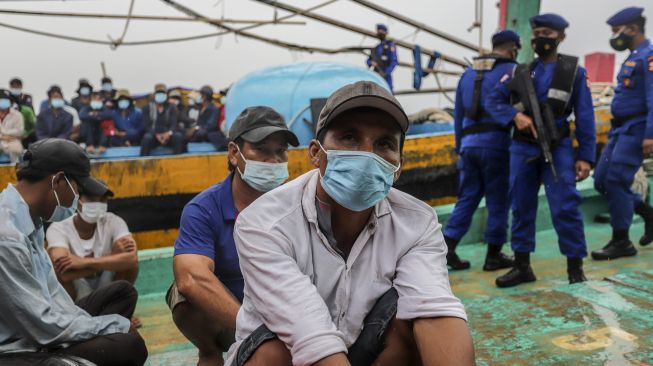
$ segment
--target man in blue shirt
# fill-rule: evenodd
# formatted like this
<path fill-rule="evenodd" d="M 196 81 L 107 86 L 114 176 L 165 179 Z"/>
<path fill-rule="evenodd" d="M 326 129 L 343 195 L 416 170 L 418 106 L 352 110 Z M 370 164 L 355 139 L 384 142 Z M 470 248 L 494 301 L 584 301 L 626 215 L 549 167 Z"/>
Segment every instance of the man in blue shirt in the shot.
<path fill-rule="evenodd" d="M 60 87 L 53 86 L 48 91 L 48 108 L 40 111 L 36 123 L 36 136 L 37 140 L 48 138 L 53 138 L 70 139 L 73 127 L 73 115 L 64 110 L 65 102 Z"/>
<path fill-rule="evenodd" d="M 377 32 L 377 36 L 381 41 L 375 48 L 371 50 L 371 54 L 367 60 L 367 65 L 385 79 L 391 91 L 393 91 L 393 84 L 392 73 L 398 62 L 396 47 L 394 42 L 387 40 L 388 29 L 386 25 L 382 24 L 377 24 L 376 28 Z"/>
<path fill-rule="evenodd" d="M 203 86 L 200 90 L 200 96 L 198 101 L 200 104 L 198 107 L 199 112 L 194 132 L 189 142 L 211 142 L 218 152 L 226 150 L 227 144 L 227 139 L 219 128 L 219 124 L 220 110 L 213 104 L 213 89 L 208 86 Z"/>
<path fill-rule="evenodd" d="M 513 260 L 500 252 L 506 239 L 509 205 L 508 201 L 509 169 L 510 123 L 497 123 L 488 115 L 483 106 L 487 96 L 502 77 L 513 69 L 518 52 L 521 47 L 519 35 L 512 30 L 504 30 L 495 34 L 492 38 L 493 49 L 491 54 L 475 58 L 473 67 L 469 69 L 461 76 L 456 93 L 454 116 L 455 123 L 456 151 L 459 155 L 459 179 L 458 200 L 443 232 L 448 249 L 447 263 L 450 268 L 456 270 L 470 268 L 470 263 L 459 258 L 455 252 L 457 244 L 469 229 L 473 214 L 481 200 L 485 195 L 488 214 L 488 220 L 484 240 L 488 245 L 486 258 L 483 270 L 490 271 L 512 267 Z"/>
<path fill-rule="evenodd" d="M 117 93 L 112 117 L 114 124 L 115 130 L 109 138 L 109 146 L 134 146 L 140 144 L 144 129 L 142 118 L 142 113 L 141 109 L 135 106 L 132 97 L 127 89 L 120 89 Z"/>
<path fill-rule="evenodd" d="M 623 63 L 617 78 L 618 83 L 611 107 L 613 118 L 608 142 L 603 151 L 594 173 L 596 189 L 607 197 L 613 236 L 604 248 L 592 252 L 592 256 L 596 261 L 636 255 L 637 251 L 630 240 L 628 232 L 632 222 L 633 211 L 643 217 L 645 222 L 645 232 L 640 241 L 640 245 L 647 245 L 653 242 L 653 209 L 643 201 L 641 196 L 631 190 L 635 174 L 640 167 L 644 156 L 653 153 L 653 46 L 645 36 L 645 19 L 642 15 L 644 8 L 631 7 L 622 10 L 606 21 L 612 27 L 613 35 L 610 44 L 617 51 L 631 50 L 630 54 Z"/>
<path fill-rule="evenodd" d="M 282 116 L 269 107 L 249 107 L 241 113 L 230 128 L 228 154 L 230 175 L 222 182 L 205 190 L 187 204 L 182 214 L 179 235 L 176 241 L 173 264 L 175 276 L 175 282 L 168 291 L 167 300 L 176 325 L 182 332 L 199 350 L 199 365 L 223 365 L 222 355 L 235 340 L 236 316 L 243 298 L 243 279 L 240 269 L 233 234 L 235 220 L 238 214 L 264 193 L 282 184 L 287 178 L 288 145 L 298 146 L 298 139 L 287 127 Z"/>
<path fill-rule="evenodd" d="M 552 221 L 559 238 L 560 251 L 567 257 L 567 270 L 570 283 L 585 281 L 582 265 L 583 258 L 587 255 L 582 216 L 578 208 L 582 198 L 576 188 L 576 182 L 587 178 L 592 164 L 595 160 L 596 134 L 591 94 L 587 82 L 585 69 L 577 65 L 577 58 L 558 54 L 557 50 L 559 43 L 565 39 L 565 30 L 569 25 L 565 19 L 556 14 L 541 14 L 530 19 L 533 30 L 531 45 L 539 56 L 530 66 L 532 83 L 541 106 L 551 109 L 559 137 L 558 141 L 552 148 L 553 163 L 558 175 L 555 179 L 550 164 L 544 161 L 541 149 L 537 142 L 537 133 L 531 116 L 517 109 L 521 102 L 513 106 L 509 84 L 512 74 L 505 74 L 486 102 L 486 110 L 499 124 L 514 121 L 516 129 L 510 149 L 510 196 L 513 214 L 511 243 L 515 256 L 515 265 L 511 271 L 495 280 L 498 287 L 507 287 L 536 280 L 530 265 L 530 254 L 535 248 L 535 227 L 539 187 L 543 182 L 551 213 Z M 575 137 L 578 141 L 577 154 L 573 149 L 568 119 L 572 110 L 575 116 Z"/>
<path fill-rule="evenodd" d="M 142 366 L 148 356 L 144 342 L 130 323 L 137 302 L 137 293 L 131 284 L 125 281 L 118 281 L 98 289 L 74 303 L 59 282 L 44 246 L 43 221 L 58 222 L 70 217 L 78 207 L 79 191 L 106 189 L 104 185 L 90 176 L 90 162 L 83 149 L 72 141 L 57 139 L 48 139 L 33 143 L 25 153 L 17 171 L 17 185 L 9 185 L 0 195 L 0 281 L 0 364 L 4 365 L 3 358 L 8 353 L 35 351 L 81 357 L 99 366 Z"/>

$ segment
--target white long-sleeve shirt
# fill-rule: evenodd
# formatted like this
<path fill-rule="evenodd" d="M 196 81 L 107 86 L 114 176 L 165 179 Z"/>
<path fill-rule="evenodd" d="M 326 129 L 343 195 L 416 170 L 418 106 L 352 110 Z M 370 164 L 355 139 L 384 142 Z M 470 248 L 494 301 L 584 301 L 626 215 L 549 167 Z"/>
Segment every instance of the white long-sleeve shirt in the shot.
<path fill-rule="evenodd" d="M 380 296 L 394 286 L 399 294 L 397 318 L 406 319 L 441 317 L 458 317 L 466 320 L 465 308 L 451 292 L 446 264 L 446 247 L 436 215 L 432 208 L 408 194 L 392 189 L 387 197 L 376 205 L 368 223 L 355 242 L 346 260 L 336 252 L 319 229 L 315 200 L 319 174 L 314 170 L 262 196 L 241 213 L 237 219 L 234 234 L 245 284 L 244 299 L 237 317 L 236 343 L 230 348 L 226 365 L 230 364 L 242 341 L 263 323 L 289 347 L 295 365 L 310 365 L 327 356 L 346 351 L 355 341 L 361 331 L 364 319 Z"/>

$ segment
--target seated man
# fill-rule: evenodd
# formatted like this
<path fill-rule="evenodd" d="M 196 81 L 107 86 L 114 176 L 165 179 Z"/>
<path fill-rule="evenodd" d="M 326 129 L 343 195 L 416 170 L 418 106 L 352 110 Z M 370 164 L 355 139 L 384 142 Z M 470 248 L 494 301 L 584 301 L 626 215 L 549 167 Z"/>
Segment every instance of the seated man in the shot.
<path fill-rule="evenodd" d="M 141 156 L 149 156 L 154 148 L 160 146 L 167 146 L 172 148 L 174 154 L 182 154 L 185 148 L 183 134 L 178 130 L 176 106 L 168 103 L 168 97 L 165 85 L 161 84 L 156 84 L 153 101 L 143 107 L 143 122 L 145 133 L 141 142 Z"/>
<path fill-rule="evenodd" d="M 78 191 L 99 191 L 104 185 L 90 176 L 90 162 L 83 149 L 73 142 L 60 139 L 48 139 L 32 144 L 25 153 L 17 171 L 17 184 L 7 186 L 0 195 L 0 230 L 3 234 L 0 239 L 0 336 L 0 365 L 3 354 L 8 353 L 37 351 L 77 356 L 99 365 L 142 366 L 148 356 L 144 342 L 130 323 L 137 302 L 137 294 L 132 285 L 125 281 L 118 281 L 97 290 L 76 302 L 71 299 L 57 279 L 53 267 L 44 247 L 43 221 L 58 222 L 70 217 L 77 207 Z"/>
<path fill-rule="evenodd" d="M 68 112 L 65 108 L 65 101 L 61 89 L 57 86 L 53 86 L 48 91 L 48 108 L 42 108 L 37 117 L 36 128 L 36 136 L 37 140 L 51 138 L 70 139 L 73 128 L 73 115 Z"/>
<path fill-rule="evenodd" d="M 239 215 L 234 232 L 245 288 L 243 303 L 238 315 L 236 342 L 229 350 L 228 365 L 427 365 L 474 365 L 474 352 L 463 305 L 451 292 L 446 265 L 446 247 L 439 222 L 431 206 L 390 187 L 399 178 L 403 146 L 408 120 L 401 106 L 387 90 L 372 82 L 362 81 L 342 87 L 329 97 L 317 123 L 316 138 L 309 144 L 309 159 L 316 169 L 261 197 Z"/>
<path fill-rule="evenodd" d="M 252 107 L 243 111 L 235 121 L 229 132 L 229 169 L 231 173 L 225 180 L 199 194 L 183 210 L 179 235 L 175 244 L 175 254 L 173 262 L 175 281 L 168 293 L 167 300 L 177 326 L 187 338 L 199 348 L 199 365 L 223 365 L 222 355 L 234 341 L 237 313 L 243 298 L 243 278 L 240 272 L 233 235 L 234 222 L 237 215 L 264 193 L 280 185 L 288 178 L 287 161 L 288 144 L 298 146 L 298 138 L 287 129 L 283 117 L 269 107 Z"/>
<path fill-rule="evenodd" d="M 141 109 L 135 106 L 134 102 L 127 89 L 122 89 L 117 92 L 115 105 L 118 107 L 113 110 L 113 119 L 115 130 L 108 132 L 109 146 L 135 146 L 140 144 L 143 131 L 142 113 Z"/>
<path fill-rule="evenodd" d="M 48 252 L 54 264 L 55 272 L 59 280 L 73 299 L 79 299 L 86 296 L 91 292 L 114 281 L 125 280 L 133 284 L 138 273 L 138 267 L 137 246 L 124 220 L 115 214 L 107 212 L 107 201 L 114 193 L 105 186 L 99 186 L 94 189 L 88 189 L 80 192 L 80 199 L 81 209 L 73 216 L 60 222 L 53 223 L 47 230 L 46 237 L 48 244 Z"/>
<path fill-rule="evenodd" d="M 219 124 L 220 110 L 213 104 L 213 89 L 208 86 L 203 86 L 200 90 L 200 95 L 199 99 L 197 123 L 190 137 L 190 142 L 211 142 L 218 152 L 226 150 L 227 143 L 227 139 L 219 128 Z"/>
<path fill-rule="evenodd" d="M 105 104 L 100 92 L 92 92 L 90 104 L 82 107 L 79 114 L 82 121 L 82 136 L 81 140 L 85 142 L 86 146 L 86 150 L 88 154 L 103 154 L 106 150 L 108 142 L 101 125 L 103 121 L 112 120 L 113 116 L 113 108 Z"/>
<path fill-rule="evenodd" d="M 21 140 L 24 130 L 24 119 L 22 114 L 12 107 L 12 98 L 10 93 L 6 90 L 0 88 L 0 152 L 9 155 L 11 164 L 14 164 L 18 162 L 23 151 L 23 147 Z"/>

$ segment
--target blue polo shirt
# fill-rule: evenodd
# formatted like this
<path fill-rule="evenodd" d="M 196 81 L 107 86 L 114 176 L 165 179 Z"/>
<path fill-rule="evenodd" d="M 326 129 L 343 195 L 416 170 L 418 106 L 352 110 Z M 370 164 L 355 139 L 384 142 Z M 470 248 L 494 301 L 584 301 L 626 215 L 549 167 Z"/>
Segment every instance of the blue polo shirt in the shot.
<path fill-rule="evenodd" d="M 244 282 L 239 266 L 239 262 L 233 235 L 235 220 L 237 212 L 231 191 L 233 173 L 227 179 L 203 191 L 189 202 L 184 208 L 181 218 L 179 234 L 174 246 L 174 255 L 185 254 L 194 254 L 201 255 L 211 258 L 215 264 L 214 273 L 218 278 L 242 304 Z"/>

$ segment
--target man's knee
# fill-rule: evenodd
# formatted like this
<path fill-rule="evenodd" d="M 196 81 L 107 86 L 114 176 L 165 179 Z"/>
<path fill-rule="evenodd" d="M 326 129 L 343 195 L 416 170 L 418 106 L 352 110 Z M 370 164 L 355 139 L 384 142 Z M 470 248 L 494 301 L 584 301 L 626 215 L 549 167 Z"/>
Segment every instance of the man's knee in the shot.
<path fill-rule="evenodd" d="M 172 315 L 173 321 L 182 334 L 196 346 L 202 354 L 207 355 L 220 354 L 227 351 L 231 341 L 221 341 L 221 338 L 227 338 L 223 334 L 227 332 L 227 328 L 218 324 L 200 310 L 195 307 L 187 300 L 176 305 L 172 311 Z"/>
<path fill-rule="evenodd" d="M 112 298 L 128 299 L 130 302 L 136 303 L 138 298 L 138 293 L 134 286 L 128 281 L 124 280 L 119 280 L 109 283 L 111 284 L 106 285 L 110 290 L 113 294 Z"/>
<path fill-rule="evenodd" d="M 292 358 L 290 352 L 284 343 L 278 339 L 274 339 L 265 342 L 259 346 L 247 362 L 244 363 L 245 366 L 260 366 L 275 365 L 281 366 L 288 365 L 292 365 Z"/>
<path fill-rule="evenodd" d="M 115 341 L 119 343 L 120 353 L 122 356 L 115 356 L 125 358 L 124 362 L 120 364 L 137 366 L 144 365 L 148 356 L 148 351 L 145 343 L 142 337 L 136 334 L 127 333 L 123 334 L 110 335 L 106 337 L 113 337 Z"/>

